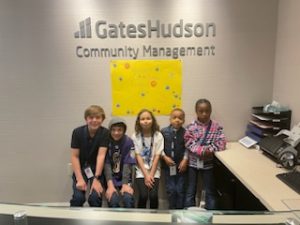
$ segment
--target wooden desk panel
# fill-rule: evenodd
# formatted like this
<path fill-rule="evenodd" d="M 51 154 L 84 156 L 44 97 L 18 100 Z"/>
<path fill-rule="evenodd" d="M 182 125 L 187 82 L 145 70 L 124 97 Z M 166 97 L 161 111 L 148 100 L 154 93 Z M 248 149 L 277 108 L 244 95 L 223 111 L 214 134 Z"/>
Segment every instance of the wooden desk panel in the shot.
<path fill-rule="evenodd" d="M 283 211 L 290 210 L 283 201 L 287 199 L 300 199 L 300 195 L 294 191 L 276 177 L 276 174 L 286 172 L 287 170 L 277 167 L 275 162 L 260 151 L 253 149 L 248 149 L 237 143 L 228 143 L 227 150 L 221 152 L 217 152 L 216 156 L 230 171 L 233 174 L 250 190 L 253 195 L 263 203 L 268 210 L 273 211 Z"/>

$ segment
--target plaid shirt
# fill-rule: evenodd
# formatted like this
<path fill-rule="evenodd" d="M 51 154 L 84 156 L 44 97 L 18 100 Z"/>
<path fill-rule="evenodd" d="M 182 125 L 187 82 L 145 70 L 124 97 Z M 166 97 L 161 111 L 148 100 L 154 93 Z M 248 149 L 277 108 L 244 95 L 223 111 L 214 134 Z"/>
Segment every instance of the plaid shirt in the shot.
<path fill-rule="evenodd" d="M 205 142 L 202 146 L 201 144 L 205 135 L 206 131 L 208 127 L 208 123 L 204 124 L 196 120 L 187 126 L 186 131 L 184 136 L 186 148 L 188 149 L 189 153 L 189 166 L 197 169 L 201 168 L 205 169 L 209 169 L 213 167 L 213 159 L 215 151 L 225 150 L 226 144 L 225 136 L 223 132 L 223 128 L 215 121 L 211 120 L 211 126 L 206 138 Z"/>

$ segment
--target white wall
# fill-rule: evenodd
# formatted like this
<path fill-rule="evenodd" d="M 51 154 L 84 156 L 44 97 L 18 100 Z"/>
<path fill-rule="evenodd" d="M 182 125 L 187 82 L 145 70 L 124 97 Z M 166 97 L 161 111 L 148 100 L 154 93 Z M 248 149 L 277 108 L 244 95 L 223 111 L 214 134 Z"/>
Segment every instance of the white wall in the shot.
<path fill-rule="evenodd" d="M 300 122 L 300 93 L 299 89 L 300 81 L 300 47 L 299 43 L 300 37 L 300 28 L 299 30 L 300 22 L 300 17 L 299 13 L 300 9 L 300 1 L 294 0 L 279 0 L 278 24 L 276 48 L 276 59 L 275 64 L 274 79 L 273 98 L 281 103 L 281 104 L 289 106 L 292 110 L 292 126 Z"/>
<path fill-rule="evenodd" d="M 76 58 L 75 49 L 77 45 L 107 47 L 130 45 L 136 47 L 146 44 L 161 46 L 198 46 L 214 44 L 216 48 L 216 56 L 194 56 L 182 57 L 183 65 L 183 86 L 182 103 L 187 115 L 187 123 L 194 117 L 194 103 L 199 98 L 205 97 L 211 100 L 213 107 L 213 117 L 223 124 L 228 141 L 242 138 L 252 105 L 267 104 L 272 98 L 277 16 L 277 0 L 182 0 L 178 1 L 166 0 L 159 1 L 137 0 L 130 1 L 114 0 L 109 1 L 59 0 L 29 0 L 25 1 L 9 0 L 1 0 L 0 5 L 0 117 L 0 146 L 1 150 L 0 167 L 1 186 L 0 191 L 0 201 L 17 202 L 45 202 L 68 201 L 71 194 L 71 182 L 67 174 L 67 164 L 69 160 L 69 148 L 72 129 L 83 124 L 83 110 L 91 104 L 99 104 L 104 107 L 108 117 L 104 124 L 106 126 L 111 114 L 111 95 L 109 65 L 111 58 Z M 216 38 L 178 38 L 168 39 L 156 38 L 134 39 L 74 39 L 74 32 L 79 29 L 78 23 L 90 16 L 93 21 L 102 19 L 114 23 L 140 23 L 149 19 L 175 23 L 182 19 L 187 22 L 215 22 L 217 29 Z M 133 131 L 134 116 L 126 118 L 129 125 L 129 134 Z M 168 124 L 167 116 L 160 116 L 158 119 L 162 127 Z"/>

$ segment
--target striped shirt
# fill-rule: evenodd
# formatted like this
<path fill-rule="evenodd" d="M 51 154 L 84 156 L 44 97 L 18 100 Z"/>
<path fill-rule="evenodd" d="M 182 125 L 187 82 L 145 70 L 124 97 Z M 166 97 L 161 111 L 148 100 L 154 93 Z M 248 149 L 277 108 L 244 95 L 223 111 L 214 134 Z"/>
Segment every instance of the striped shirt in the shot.
<path fill-rule="evenodd" d="M 204 143 L 202 143 L 209 123 L 204 124 L 197 120 L 196 120 L 187 126 L 186 131 L 184 136 L 186 148 L 188 149 L 189 153 L 189 166 L 195 168 L 199 169 L 201 168 L 205 169 L 209 169 L 213 167 L 214 152 L 217 151 L 225 150 L 226 144 L 225 136 L 223 132 L 223 128 L 215 121 L 211 120 L 211 126 L 208 132 Z"/>

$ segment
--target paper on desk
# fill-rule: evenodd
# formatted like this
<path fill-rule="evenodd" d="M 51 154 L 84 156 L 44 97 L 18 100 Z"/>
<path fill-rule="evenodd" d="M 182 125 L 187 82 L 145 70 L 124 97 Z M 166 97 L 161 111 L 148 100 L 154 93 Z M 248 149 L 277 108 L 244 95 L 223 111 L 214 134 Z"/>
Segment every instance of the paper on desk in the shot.
<path fill-rule="evenodd" d="M 272 129 L 273 127 L 274 126 L 270 125 L 257 121 L 253 120 L 250 120 L 250 124 L 251 123 L 263 129 Z"/>
<path fill-rule="evenodd" d="M 267 121 L 271 121 L 272 119 L 272 118 L 260 115 L 254 114 L 252 114 L 252 116 L 260 120 Z"/>

